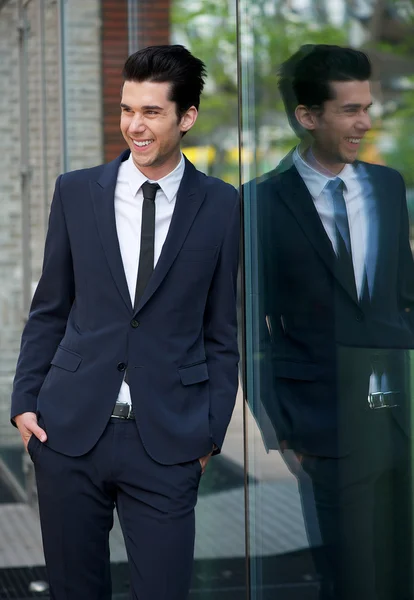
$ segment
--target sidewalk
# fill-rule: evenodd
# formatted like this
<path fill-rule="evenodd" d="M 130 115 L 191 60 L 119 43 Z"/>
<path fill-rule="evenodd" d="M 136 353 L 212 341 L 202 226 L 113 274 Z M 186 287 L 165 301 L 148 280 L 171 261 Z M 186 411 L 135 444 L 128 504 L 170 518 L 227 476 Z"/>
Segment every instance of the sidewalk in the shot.
<path fill-rule="evenodd" d="M 266 556 L 294 551 L 308 546 L 304 526 L 299 496 L 295 480 L 288 470 L 277 452 L 266 453 L 253 420 L 249 415 L 248 422 L 249 457 L 255 456 L 251 463 L 248 499 L 250 509 L 249 528 L 252 555 Z M 233 465 L 237 471 L 237 483 L 232 482 L 232 487 L 209 493 L 200 488 L 200 495 L 196 511 L 196 542 L 195 559 L 241 557 L 245 556 L 245 510 L 242 472 L 243 466 L 243 402 L 239 393 L 234 414 L 222 452 L 227 464 Z M 40 530 L 37 514 L 24 503 L 0 504 L 0 568 L 39 566 L 44 564 Z M 116 562 L 127 561 L 121 530 L 117 518 L 111 536 L 111 561 Z"/>

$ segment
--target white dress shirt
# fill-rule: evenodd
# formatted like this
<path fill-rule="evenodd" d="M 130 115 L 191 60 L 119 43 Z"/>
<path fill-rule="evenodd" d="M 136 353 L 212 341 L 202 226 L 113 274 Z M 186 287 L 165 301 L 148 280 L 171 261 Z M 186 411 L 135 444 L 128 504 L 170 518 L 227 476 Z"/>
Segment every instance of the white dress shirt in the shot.
<path fill-rule="evenodd" d="M 131 300 L 131 304 L 134 305 L 136 283 L 137 279 L 140 249 L 143 197 L 141 186 L 147 181 L 154 182 L 154 180 L 150 180 L 134 165 L 131 154 L 128 159 L 121 163 L 118 174 L 114 200 L 116 226 L 121 255 Z M 154 268 L 158 261 L 168 233 L 175 206 L 177 194 L 184 173 L 185 165 L 183 154 L 178 165 L 171 173 L 156 181 L 161 189 L 157 191 L 155 202 L 156 209 L 155 217 Z M 117 401 L 131 403 L 131 399 L 129 386 L 123 380 Z"/>
<path fill-rule="evenodd" d="M 321 221 L 336 253 L 337 247 L 333 200 L 331 194 L 326 188 L 329 182 L 338 177 L 345 183 L 344 195 L 349 225 L 355 281 L 358 297 L 361 296 L 366 268 L 368 245 L 368 223 L 367 208 L 362 187 L 354 167 L 350 164 L 346 164 L 343 169 L 337 176 L 326 171 L 322 172 L 323 167 L 319 170 L 313 166 L 318 167 L 317 162 L 310 152 L 307 161 L 296 148 L 293 157 L 294 164 L 307 187 L 312 197 Z"/>

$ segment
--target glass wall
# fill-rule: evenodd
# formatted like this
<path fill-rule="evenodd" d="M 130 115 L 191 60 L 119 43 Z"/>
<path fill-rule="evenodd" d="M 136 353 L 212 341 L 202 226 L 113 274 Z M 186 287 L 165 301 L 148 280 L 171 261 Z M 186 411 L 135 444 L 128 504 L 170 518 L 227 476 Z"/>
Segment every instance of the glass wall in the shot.
<path fill-rule="evenodd" d="M 413 283 L 412 230 L 407 217 L 413 217 L 412 147 L 414 68 L 412 49 L 413 3 L 368 1 L 239 1 L 242 178 L 244 207 L 246 365 L 248 512 L 251 599 L 260 600 L 273 598 L 394 599 L 412 598 L 411 388 Z M 371 76 L 363 56 L 336 50 L 332 43 L 367 52 L 373 68 Z"/>
<path fill-rule="evenodd" d="M 32 464 L 9 420 L 10 395 L 21 334 L 33 292 L 40 274 L 49 209 L 56 177 L 62 172 L 93 166 L 113 159 L 124 150 L 125 144 L 119 130 L 121 75 L 123 65 L 129 53 L 150 44 L 181 43 L 205 61 L 209 75 L 197 125 L 185 138 L 184 154 L 202 171 L 239 185 L 236 44 L 236 13 L 234 1 L 201 2 L 129 0 L 10 0 L 0 2 L 0 96 L 1 100 L 0 125 L 2 156 L 0 171 L 0 366 L 0 598 L 47 597 L 47 581 L 44 564 Z M 194 573 L 191 598 L 242 598 L 246 594 L 243 445 L 243 400 L 240 394 L 223 451 L 211 463 L 201 482 L 196 518 L 197 535 Z M 117 518 L 110 536 L 114 598 L 128 598 L 128 573 L 124 543 Z"/>

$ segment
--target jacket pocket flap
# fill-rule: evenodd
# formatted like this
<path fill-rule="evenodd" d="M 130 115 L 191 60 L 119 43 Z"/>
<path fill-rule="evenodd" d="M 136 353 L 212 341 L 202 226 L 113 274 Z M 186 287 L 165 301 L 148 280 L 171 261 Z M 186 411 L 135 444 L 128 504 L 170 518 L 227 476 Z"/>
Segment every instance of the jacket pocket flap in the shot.
<path fill-rule="evenodd" d="M 58 348 L 50 364 L 72 372 L 75 372 L 79 366 L 82 360 L 82 357 L 72 351 L 66 349 L 59 345 Z"/>
<path fill-rule="evenodd" d="M 288 361 L 278 361 L 275 362 L 275 376 L 278 378 L 284 378 L 308 381 L 312 381 L 316 379 L 319 373 L 319 369 L 317 365 L 310 363 L 304 363 Z"/>
<path fill-rule="evenodd" d="M 190 385 L 208 380 L 209 378 L 207 365 L 204 361 L 203 363 L 196 364 L 191 366 L 185 367 L 178 369 L 179 374 L 183 385 Z"/>

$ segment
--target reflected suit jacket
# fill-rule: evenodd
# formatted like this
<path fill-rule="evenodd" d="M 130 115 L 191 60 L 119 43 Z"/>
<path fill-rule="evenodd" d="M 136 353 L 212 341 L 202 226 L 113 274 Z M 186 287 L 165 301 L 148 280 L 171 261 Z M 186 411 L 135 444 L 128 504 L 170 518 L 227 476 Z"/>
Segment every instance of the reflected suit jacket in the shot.
<path fill-rule="evenodd" d="M 13 390 L 11 416 L 28 411 L 35 411 L 48 435 L 48 445 L 54 450 L 74 457 L 87 453 L 97 442 L 109 421 L 127 366 L 132 402 L 141 439 L 147 451 L 158 463 L 171 464 L 192 460 L 210 452 L 213 444 L 221 447 L 234 405 L 238 382 L 238 361 L 236 311 L 236 284 L 238 257 L 240 209 L 238 195 L 234 187 L 199 172 L 187 159 L 169 231 L 158 262 L 136 310 L 132 307 L 117 237 L 114 204 L 114 195 L 119 165 L 130 156 L 127 150 L 110 164 L 60 175 L 57 181 L 51 211 L 42 273 L 32 304 L 28 321 L 24 330 Z"/>
<path fill-rule="evenodd" d="M 353 164 L 368 190 L 369 212 L 368 260 L 371 287 L 369 300 L 359 300 L 353 287 L 336 267 L 337 259 L 308 189 L 294 166 L 265 176 L 258 182 L 247 184 L 244 192 L 250 194 L 250 204 L 257 220 L 257 255 L 258 259 L 257 298 L 258 327 L 256 332 L 255 367 L 260 386 L 259 396 L 275 428 L 279 441 L 286 440 L 290 447 L 300 452 L 322 456 L 340 456 L 348 453 L 352 410 L 363 410 L 367 407 L 370 377 L 374 360 L 378 357 L 392 389 L 401 392 L 397 408 L 390 409 L 401 426 L 408 434 L 410 423 L 407 389 L 409 349 L 413 347 L 414 265 L 409 242 L 409 229 L 405 187 L 402 177 L 398 172 L 386 167 L 359 162 Z"/>

